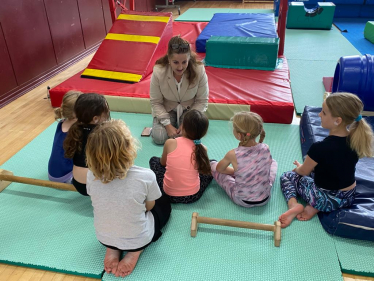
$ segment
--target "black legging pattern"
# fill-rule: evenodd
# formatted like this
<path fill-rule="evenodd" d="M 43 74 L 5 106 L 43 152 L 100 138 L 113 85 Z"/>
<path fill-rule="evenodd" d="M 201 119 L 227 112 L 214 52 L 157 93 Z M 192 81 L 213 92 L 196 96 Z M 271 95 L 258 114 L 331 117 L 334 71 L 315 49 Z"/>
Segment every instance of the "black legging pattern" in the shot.
<path fill-rule="evenodd" d="M 205 175 L 199 174 L 200 180 L 200 187 L 199 191 L 195 194 L 187 196 L 182 196 L 178 197 L 174 196 L 169 196 L 171 204 L 172 203 L 182 203 L 186 204 L 195 202 L 200 199 L 208 185 L 209 185 L 213 178 L 211 175 Z M 163 183 L 164 175 L 166 170 L 165 167 L 160 164 L 160 158 L 158 157 L 152 157 L 149 162 L 150 168 L 154 173 L 155 173 L 157 182 L 163 194 L 166 194 L 163 189 Z"/>

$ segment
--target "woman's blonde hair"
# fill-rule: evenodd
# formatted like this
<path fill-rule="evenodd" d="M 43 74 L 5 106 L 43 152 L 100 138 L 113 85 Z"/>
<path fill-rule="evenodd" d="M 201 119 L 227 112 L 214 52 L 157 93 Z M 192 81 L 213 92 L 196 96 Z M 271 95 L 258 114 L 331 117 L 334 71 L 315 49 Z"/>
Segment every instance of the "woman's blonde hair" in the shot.
<path fill-rule="evenodd" d="M 243 146 L 247 144 L 249 140 L 254 140 L 260 135 L 259 143 L 262 143 L 265 137 L 265 132 L 263 128 L 263 119 L 256 113 L 243 111 L 235 114 L 231 119 L 233 125 L 233 129 L 238 133 L 242 134 L 242 139 L 239 144 L 239 145 Z"/>
<path fill-rule="evenodd" d="M 178 35 L 171 38 L 168 44 L 168 49 L 167 54 L 157 60 L 155 64 L 157 65 L 158 64 L 163 66 L 164 67 L 168 65 L 169 64 L 169 60 L 173 54 L 189 54 L 190 58 L 189 57 L 188 65 L 186 71 L 190 84 L 192 84 L 196 78 L 197 75 L 196 70 L 197 66 L 203 64 L 197 57 L 196 53 L 192 51 L 190 45 L 188 41 L 182 38 Z M 173 46 L 178 46 L 177 48 L 173 48 Z M 189 46 L 185 49 L 184 46 Z"/>
<path fill-rule="evenodd" d="M 341 117 L 343 126 L 348 126 L 349 132 L 348 138 L 350 145 L 351 149 L 355 151 L 358 154 L 359 158 L 366 157 L 373 157 L 373 150 L 372 146 L 373 134 L 372 128 L 370 126 L 364 119 L 358 118 L 362 114 L 363 106 L 362 102 L 358 96 L 350 93 L 333 93 L 326 98 L 326 104 L 330 111 L 333 117 Z"/>
<path fill-rule="evenodd" d="M 127 172 L 134 163 L 134 161 L 137 155 L 138 142 L 131 134 L 130 130 L 122 120 L 111 120 L 96 127 L 90 135 L 87 142 L 86 151 L 87 165 L 97 179 L 104 183 L 110 182 L 117 178 L 122 179 L 126 178 Z"/>
<path fill-rule="evenodd" d="M 61 107 L 57 108 L 54 110 L 55 116 L 55 120 L 66 119 L 73 119 L 75 118 L 74 109 L 75 103 L 78 98 L 82 93 L 83 92 L 72 90 L 66 93 L 63 97 Z"/>

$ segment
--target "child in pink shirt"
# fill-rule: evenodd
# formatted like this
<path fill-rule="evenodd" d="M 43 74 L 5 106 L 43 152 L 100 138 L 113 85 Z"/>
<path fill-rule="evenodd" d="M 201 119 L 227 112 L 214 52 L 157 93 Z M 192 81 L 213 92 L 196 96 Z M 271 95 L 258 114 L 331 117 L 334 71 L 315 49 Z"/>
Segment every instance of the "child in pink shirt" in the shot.
<path fill-rule="evenodd" d="M 163 153 L 161 159 L 158 157 L 152 157 L 150 160 L 150 167 L 156 175 L 157 180 L 162 192 L 168 194 L 172 203 L 191 203 L 197 201 L 202 195 L 206 188 L 212 180 L 210 164 L 206 148 L 201 142 L 201 138 L 206 134 L 209 124 L 208 118 L 204 114 L 197 110 L 190 110 L 184 116 L 181 130 L 182 136 L 175 139 L 168 139 L 165 143 Z"/>

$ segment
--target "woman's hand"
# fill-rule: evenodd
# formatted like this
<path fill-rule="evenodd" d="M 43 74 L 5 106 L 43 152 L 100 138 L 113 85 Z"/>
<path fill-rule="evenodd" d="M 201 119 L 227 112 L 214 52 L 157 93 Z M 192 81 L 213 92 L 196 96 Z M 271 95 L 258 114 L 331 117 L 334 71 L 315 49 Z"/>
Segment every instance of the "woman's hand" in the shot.
<path fill-rule="evenodd" d="M 183 124 L 181 124 L 177 130 L 177 134 L 180 135 L 182 135 Z"/>
<path fill-rule="evenodd" d="M 177 129 L 173 126 L 170 124 L 169 124 L 165 126 L 165 128 L 167 132 L 167 134 L 169 138 L 173 138 L 177 136 L 178 134 Z"/>

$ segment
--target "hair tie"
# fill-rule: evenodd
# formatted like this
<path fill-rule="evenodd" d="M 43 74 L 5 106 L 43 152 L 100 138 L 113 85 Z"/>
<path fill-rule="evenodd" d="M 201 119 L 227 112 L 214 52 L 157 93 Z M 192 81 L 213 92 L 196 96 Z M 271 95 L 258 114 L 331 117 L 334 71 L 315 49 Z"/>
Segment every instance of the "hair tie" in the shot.
<path fill-rule="evenodd" d="M 357 122 L 358 122 L 362 119 L 362 115 L 361 114 L 354 120 Z"/>
<path fill-rule="evenodd" d="M 250 136 L 250 133 L 246 133 L 246 136 Z"/>
<path fill-rule="evenodd" d="M 194 141 L 195 146 L 196 145 L 200 145 L 201 144 L 201 140 L 199 139 L 195 140 Z"/>

